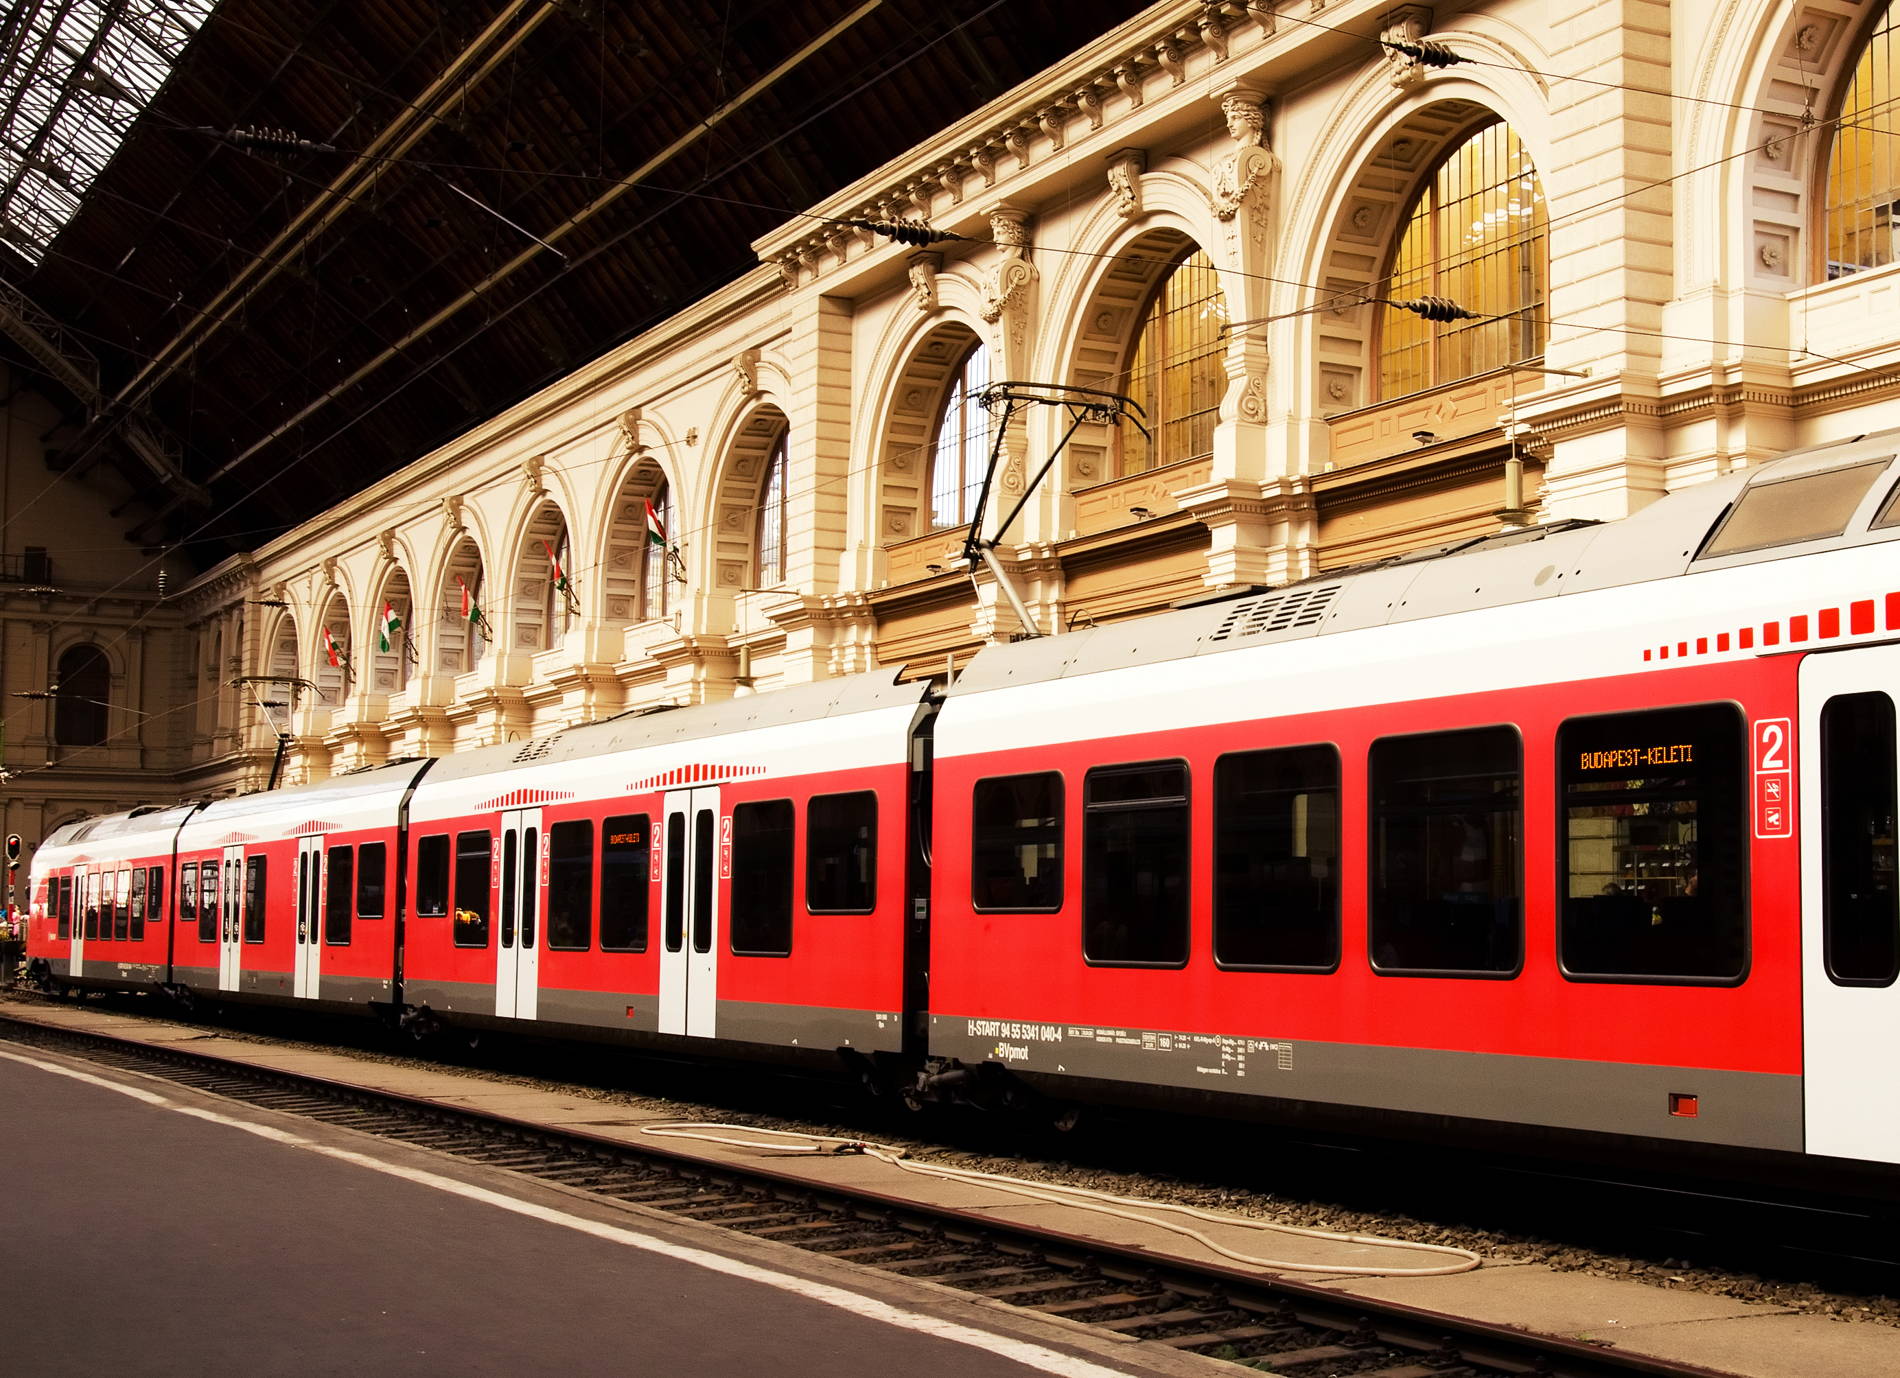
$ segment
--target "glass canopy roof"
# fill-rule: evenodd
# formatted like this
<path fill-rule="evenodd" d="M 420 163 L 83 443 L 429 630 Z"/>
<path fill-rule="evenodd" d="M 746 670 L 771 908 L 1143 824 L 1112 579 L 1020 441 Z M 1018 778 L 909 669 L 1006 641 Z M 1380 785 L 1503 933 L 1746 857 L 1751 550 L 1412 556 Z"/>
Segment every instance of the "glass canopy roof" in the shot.
<path fill-rule="evenodd" d="M 214 8 L 217 0 L 16 0 L 0 22 L 0 237 L 36 264 L 77 209 L 87 187 L 113 156 L 137 116 L 160 89 L 188 43 Z"/>

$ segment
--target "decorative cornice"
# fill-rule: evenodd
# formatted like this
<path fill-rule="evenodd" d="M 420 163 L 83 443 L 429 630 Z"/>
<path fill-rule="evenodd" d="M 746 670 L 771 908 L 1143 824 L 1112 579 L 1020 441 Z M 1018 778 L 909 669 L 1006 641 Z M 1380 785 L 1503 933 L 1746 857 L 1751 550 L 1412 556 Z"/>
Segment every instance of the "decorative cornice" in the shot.
<path fill-rule="evenodd" d="M 1141 26 L 1125 25 L 1043 75 L 991 103 L 962 122 L 811 209 L 811 214 L 833 223 L 814 230 L 805 216 L 753 242 L 761 262 L 773 265 L 787 289 L 805 285 L 882 243 L 876 235 L 834 222 L 924 220 L 962 205 L 977 178 L 987 190 L 1004 186 L 1064 148 L 1070 137 L 1094 136 L 1129 118 L 1150 97 L 1184 85 L 1191 57 L 1204 53 L 1215 66 L 1230 61 L 1239 35 L 1251 31 L 1256 47 L 1276 34 L 1271 6 L 1254 0 L 1199 0 L 1170 6 Z"/>

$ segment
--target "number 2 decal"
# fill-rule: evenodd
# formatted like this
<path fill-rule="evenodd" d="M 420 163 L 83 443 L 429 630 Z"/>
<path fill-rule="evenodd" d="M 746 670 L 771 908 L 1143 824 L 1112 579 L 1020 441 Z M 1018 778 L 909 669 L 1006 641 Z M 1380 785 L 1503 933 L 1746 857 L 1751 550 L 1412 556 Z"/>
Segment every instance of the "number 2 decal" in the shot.
<path fill-rule="evenodd" d="M 1793 778 L 1790 747 L 1791 721 L 1786 718 L 1758 720 L 1754 728 L 1753 805 L 1755 837 L 1762 839 L 1793 837 Z"/>
<path fill-rule="evenodd" d="M 1757 726 L 1757 758 L 1756 769 L 1762 771 L 1783 771 L 1789 769 L 1784 753 L 1786 743 L 1787 719 L 1761 721 Z"/>

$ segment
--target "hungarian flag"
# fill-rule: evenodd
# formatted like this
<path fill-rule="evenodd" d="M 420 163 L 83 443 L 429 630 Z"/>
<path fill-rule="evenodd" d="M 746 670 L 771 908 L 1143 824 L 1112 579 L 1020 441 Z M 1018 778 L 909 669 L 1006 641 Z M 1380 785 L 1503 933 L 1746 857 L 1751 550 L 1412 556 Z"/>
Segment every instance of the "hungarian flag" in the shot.
<path fill-rule="evenodd" d="M 383 653 L 388 653 L 392 648 L 395 636 L 403 625 L 391 602 L 386 601 L 382 616 L 382 622 L 379 635 L 379 650 Z"/>
<path fill-rule="evenodd" d="M 557 555 L 550 543 L 544 539 L 543 544 L 548 554 L 553 571 L 553 582 L 555 589 L 563 593 L 570 592 L 570 582 L 561 567 Z"/>
<path fill-rule="evenodd" d="M 328 662 L 333 667 L 340 668 L 342 663 L 341 655 L 330 629 L 326 626 L 322 630 L 323 640 Z"/>
<path fill-rule="evenodd" d="M 666 533 L 659 517 L 650 501 L 645 501 L 646 536 L 648 545 L 664 547 L 667 543 Z"/>
<path fill-rule="evenodd" d="M 476 603 L 468 586 L 461 576 L 457 576 L 457 582 L 461 589 L 461 616 L 470 623 L 479 623 L 484 620 L 482 611 Z"/>

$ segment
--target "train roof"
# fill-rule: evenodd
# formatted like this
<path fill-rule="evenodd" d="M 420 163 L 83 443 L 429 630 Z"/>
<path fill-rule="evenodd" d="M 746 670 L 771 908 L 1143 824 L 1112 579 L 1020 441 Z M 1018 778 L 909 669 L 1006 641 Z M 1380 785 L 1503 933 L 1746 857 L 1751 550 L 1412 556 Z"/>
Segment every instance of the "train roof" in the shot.
<path fill-rule="evenodd" d="M 1630 517 L 1610 522 L 1560 521 L 1410 553 L 1372 565 L 1320 575 L 1284 587 L 1215 600 L 1148 617 L 982 649 L 946 693 L 956 696 L 1506 605 L 1537 601 L 1820 551 L 1900 539 L 1900 504 L 1893 480 L 1899 428 L 1798 451 L 1751 470 L 1729 475 L 1664 496 Z"/>
<path fill-rule="evenodd" d="M 327 806 L 359 798 L 404 789 L 430 765 L 426 759 L 410 758 L 306 784 L 272 789 L 213 800 L 190 820 L 193 826 L 222 824 L 297 807 L 306 800 L 320 798 Z"/>
<path fill-rule="evenodd" d="M 514 742 L 457 753 L 436 762 L 428 777 L 430 785 L 507 770 L 526 763 L 551 764 L 795 723 L 826 719 L 896 707 L 916 707 L 928 686 L 920 682 L 897 683 L 897 670 L 881 670 L 700 705 L 655 711 L 642 711 L 564 729 L 526 742 Z"/>
<path fill-rule="evenodd" d="M 45 840 L 41 847 L 69 846 L 106 841 L 116 838 L 156 830 L 175 830 L 198 806 L 195 802 L 169 806 L 148 806 L 125 812 L 80 819 L 57 828 Z"/>

